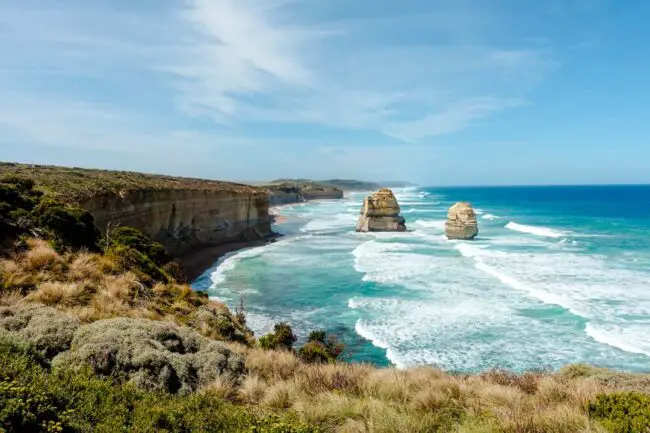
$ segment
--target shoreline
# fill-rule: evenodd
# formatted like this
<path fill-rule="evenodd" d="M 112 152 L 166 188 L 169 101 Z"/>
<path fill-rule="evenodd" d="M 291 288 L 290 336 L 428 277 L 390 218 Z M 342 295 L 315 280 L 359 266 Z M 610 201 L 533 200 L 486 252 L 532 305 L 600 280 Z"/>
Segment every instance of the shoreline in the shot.
<path fill-rule="evenodd" d="M 226 255 L 243 249 L 267 245 L 271 240 L 265 241 L 261 240 L 252 242 L 242 241 L 233 242 L 205 247 L 184 256 L 180 258 L 187 282 L 191 285 L 202 275 L 223 257 Z"/>
<path fill-rule="evenodd" d="M 191 285 L 198 279 L 208 270 L 229 254 L 234 253 L 241 250 L 263 246 L 276 241 L 284 235 L 274 232 L 277 235 L 269 237 L 267 240 L 251 241 L 237 241 L 214 245 L 207 246 L 179 258 L 183 266 L 187 282 Z M 283 224 L 288 218 L 276 212 L 279 208 L 294 205 L 293 204 L 279 205 L 271 207 L 272 227 Z"/>

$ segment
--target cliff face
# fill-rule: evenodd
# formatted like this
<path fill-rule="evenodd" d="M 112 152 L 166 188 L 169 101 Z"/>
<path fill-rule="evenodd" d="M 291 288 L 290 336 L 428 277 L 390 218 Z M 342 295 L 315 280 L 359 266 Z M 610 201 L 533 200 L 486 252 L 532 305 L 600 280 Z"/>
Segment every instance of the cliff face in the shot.
<path fill-rule="evenodd" d="M 298 203 L 309 200 L 326 199 L 343 199 L 343 190 L 334 187 L 318 186 L 311 184 L 282 184 L 280 185 L 272 185 L 267 187 L 269 202 L 271 206 Z"/>
<path fill-rule="evenodd" d="M 327 188 L 315 188 L 304 190 L 303 194 L 306 200 L 329 199 L 343 199 L 343 191 L 339 189 L 335 188 Z"/>
<path fill-rule="evenodd" d="M 269 204 L 272 206 L 296 203 L 302 202 L 306 200 L 304 196 L 303 192 L 300 188 L 296 187 L 274 187 L 268 188 L 268 192 Z"/>
<path fill-rule="evenodd" d="M 99 228 L 104 232 L 109 224 L 129 226 L 139 229 L 164 245 L 172 254 L 183 255 L 201 247 L 235 241 L 248 241 L 259 240 L 271 234 L 267 191 L 252 189 L 240 190 L 148 189 L 114 193 L 106 193 L 80 202 L 81 206 L 93 213 Z"/>

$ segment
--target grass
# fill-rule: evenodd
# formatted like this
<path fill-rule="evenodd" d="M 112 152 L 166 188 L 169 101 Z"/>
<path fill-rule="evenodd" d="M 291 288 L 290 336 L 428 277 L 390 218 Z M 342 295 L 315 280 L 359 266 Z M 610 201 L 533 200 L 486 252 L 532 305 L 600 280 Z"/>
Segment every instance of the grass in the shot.
<path fill-rule="evenodd" d="M 58 253 L 44 240 L 28 239 L 25 251 L 19 251 L 0 261 L 0 303 L 11 305 L 21 302 L 33 302 L 55 307 L 76 317 L 86 323 L 113 317 L 126 317 L 165 320 L 192 327 L 204 335 L 212 338 L 252 343 L 252 335 L 223 304 L 209 300 L 205 294 L 193 291 L 188 285 L 172 281 L 153 283 L 138 273 L 127 268 L 110 254 L 79 252 Z"/>
<path fill-rule="evenodd" d="M 101 170 L 40 165 L 31 165 L 12 163 L 0 163 L 0 177 L 9 176 L 27 177 L 34 180 L 36 189 L 64 201 L 73 202 L 80 202 L 101 195 L 109 193 L 116 194 L 143 189 L 147 190 L 184 189 L 214 191 L 221 191 L 262 192 L 259 188 L 236 183 L 199 179 L 119 171 Z"/>

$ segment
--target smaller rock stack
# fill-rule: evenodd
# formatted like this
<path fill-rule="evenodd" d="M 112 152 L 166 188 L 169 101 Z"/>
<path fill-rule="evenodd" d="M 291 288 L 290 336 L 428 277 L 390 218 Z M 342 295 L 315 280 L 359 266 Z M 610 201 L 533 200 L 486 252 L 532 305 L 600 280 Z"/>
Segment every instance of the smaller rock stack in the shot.
<path fill-rule="evenodd" d="M 382 189 L 372 195 L 365 198 L 356 229 L 357 232 L 368 232 L 393 231 L 402 232 L 406 230 L 405 219 L 399 215 L 400 211 L 400 207 L 393 193 L 390 189 Z"/>
<path fill-rule="evenodd" d="M 470 204 L 465 202 L 460 202 L 453 205 L 448 212 L 448 218 L 445 227 L 445 232 L 448 239 L 465 240 L 472 240 L 478 235 L 478 224 L 475 212 Z"/>

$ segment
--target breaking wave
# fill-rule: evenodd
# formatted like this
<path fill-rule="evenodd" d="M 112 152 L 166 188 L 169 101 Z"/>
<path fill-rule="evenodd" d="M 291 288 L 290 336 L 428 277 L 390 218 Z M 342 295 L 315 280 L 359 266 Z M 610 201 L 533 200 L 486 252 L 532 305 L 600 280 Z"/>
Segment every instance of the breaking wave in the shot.
<path fill-rule="evenodd" d="M 567 233 L 560 232 L 546 227 L 540 226 L 535 226 L 519 224 L 514 222 L 510 222 L 504 227 L 511 230 L 535 235 L 545 237 L 558 238 L 567 236 Z"/>

